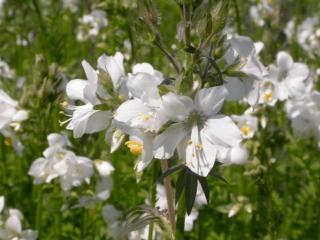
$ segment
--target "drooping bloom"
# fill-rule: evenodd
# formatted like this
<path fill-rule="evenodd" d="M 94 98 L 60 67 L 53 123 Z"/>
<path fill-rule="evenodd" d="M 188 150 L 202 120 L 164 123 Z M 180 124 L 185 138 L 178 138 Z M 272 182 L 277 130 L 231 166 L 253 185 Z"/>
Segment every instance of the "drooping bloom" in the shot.
<path fill-rule="evenodd" d="M 171 93 L 164 95 L 163 98 L 164 113 L 168 119 L 174 122 L 159 135 L 156 138 L 154 144 L 154 157 L 160 159 L 170 159 L 173 155 L 176 148 L 181 158 L 185 160 L 186 166 L 195 173 L 201 176 L 207 176 L 216 161 L 218 150 L 222 147 L 228 148 L 237 146 L 242 142 L 241 132 L 229 117 L 218 113 L 221 108 L 228 93 L 224 86 L 219 86 L 206 89 L 202 89 L 197 92 L 194 102 L 191 98 L 185 96 L 181 96 Z"/>

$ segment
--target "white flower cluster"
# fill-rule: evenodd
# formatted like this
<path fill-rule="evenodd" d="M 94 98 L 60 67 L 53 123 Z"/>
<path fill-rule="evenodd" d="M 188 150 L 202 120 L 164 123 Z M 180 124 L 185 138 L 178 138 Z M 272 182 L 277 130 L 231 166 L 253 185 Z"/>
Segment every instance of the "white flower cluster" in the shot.
<path fill-rule="evenodd" d="M 302 48 L 311 56 L 316 57 L 320 55 L 320 24 L 319 20 L 317 16 L 312 16 L 314 17 L 309 17 L 307 18 L 301 23 L 297 25 L 296 20 L 297 19 L 293 19 L 288 22 L 286 27 L 284 31 L 288 39 L 291 40 L 295 39 Z"/>
<path fill-rule="evenodd" d="M 10 96 L 1 89 L 0 90 L 0 110 L 1 108 L 0 115 L 0 133 L 6 138 L 6 142 L 8 145 L 12 145 L 19 154 L 23 151 L 23 147 L 21 143 L 17 138 L 15 134 L 15 132 L 19 130 L 21 126 L 21 122 L 27 119 L 28 117 L 28 112 L 25 110 L 20 109 L 17 101 L 13 100 Z"/>
<path fill-rule="evenodd" d="M 185 159 L 185 164 L 195 173 L 202 176 L 207 176 L 216 160 L 227 163 L 227 159 L 217 157 L 220 151 L 226 152 L 234 148 L 239 148 L 242 138 L 240 130 L 229 117 L 219 113 L 228 94 L 227 89 L 223 86 L 201 89 L 197 91 L 194 99 L 171 92 L 161 96 L 158 88 L 164 79 L 163 75 L 149 64 L 145 63 L 133 65 L 132 73 L 125 75 L 123 64 L 123 56 L 120 52 L 113 56 L 103 56 L 99 58 L 98 63 L 99 72 L 95 70 L 84 60 L 82 64 L 86 73 L 88 80 L 82 80 L 76 79 L 69 82 L 66 88 L 67 95 L 72 100 L 81 100 L 85 105 L 75 106 L 71 105 L 67 108 L 73 112 L 66 128 L 73 130 L 75 137 L 79 137 L 86 133 L 97 132 L 109 127 L 109 131 L 115 130 L 111 141 L 119 147 L 124 133 L 129 135 L 129 140 L 125 144 L 132 153 L 139 156 L 136 168 L 137 172 L 141 172 L 150 163 L 153 158 L 162 159 L 170 159 L 177 148 L 181 159 Z M 99 105 L 105 101 L 116 101 L 115 94 L 118 98 L 127 99 L 112 114 L 110 110 L 98 110 Z M 102 86 L 102 78 L 106 74 L 112 80 L 113 92 L 108 92 Z"/>
<path fill-rule="evenodd" d="M 21 221 L 23 220 L 23 216 L 21 212 L 17 209 L 9 209 L 7 214 L 4 213 L 5 199 L 3 196 L 0 196 L 0 240 L 33 240 L 37 239 L 38 235 L 37 231 L 34 231 L 30 229 L 27 229 L 23 230 Z"/>
<path fill-rule="evenodd" d="M 81 42 L 84 41 L 88 40 L 88 39 L 97 37 L 101 29 L 106 27 L 108 24 L 108 20 L 104 11 L 100 10 L 93 10 L 90 14 L 86 14 L 79 19 L 79 23 L 80 23 L 77 34 L 77 40 Z"/>
<path fill-rule="evenodd" d="M 90 183 L 90 178 L 93 174 L 93 165 L 92 161 L 88 158 L 80 156 L 75 155 L 72 151 L 66 149 L 68 142 L 66 136 L 57 133 L 53 133 L 48 136 L 48 140 L 49 146 L 43 153 L 43 157 L 36 159 L 32 164 L 28 173 L 30 175 L 34 177 L 34 184 L 46 183 L 50 183 L 53 179 L 58 178 L 60 182 L 61 188 L 65 191 L 69 191 L 72 187 L 76 187 L 80 186 L 84 182 Z"/>

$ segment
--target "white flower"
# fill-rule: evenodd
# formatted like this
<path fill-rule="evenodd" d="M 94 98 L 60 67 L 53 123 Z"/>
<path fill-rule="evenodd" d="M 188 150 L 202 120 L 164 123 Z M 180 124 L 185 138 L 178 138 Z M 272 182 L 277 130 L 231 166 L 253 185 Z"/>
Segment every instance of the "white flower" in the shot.
<path fill-rule="evenodd" d="M 315 57 L 319 56 L 320 52 L 319 48 L 320 46 L 320 34 L 319 19 L 317 16 L 313 16 L 305 19 L 300 25 L 296 25 L 296 19 L 294 18 L 288 22 L 285 31 L 286 36 L 291 40 L 295 37 L 298 43 L 311 57 Z"/>
<path fill-rule="evenodd" d="M 81 19 L 80 17 L 79 21 L 80 25 L 77 34 L 77 40 L 80 41 L 85 41 L 89 38 L 95 37 L 99 35 L 100 30 L 108 25 L 108 19 L 106 18 L 106 14 L 104 11 L 100 10 L 94 10 L 89 14 L 84 15 Z"/>
<path fill-rule="evenodd" d="M 91 160 L 85 157 L 77 156 L 72 152 L 65 149 L 66 145 L 68 142 L 66 138 L 57 134 L 50 134 L 48 137 L 49 146 L 43 153 L 44 157 L 39 158 L 34 161 L 31 166 L 28 174 L 34 177 L 34 184 L 46 183 L 50 183 L 54 178 L 59 178 L 60 183 L 61 187 L 64 191 L 69 191 L 72 187 L 76 187 L 81 185 L 83 181 L 89 182 L 90 178 L 93 173 L 93 165 Z"/>
<path fill-rule="evenodd" d="M 251 110 L 249 109 L 242 115 L 232 115 L 232 119 L 236 122 L 242 134 L 243 138 L 249 139 L 247 138 L 252 138 L 256 132 L 258 127 L 258 118 L 251 115 Z"/>
<path fill-rule="evenodd" d="M 20 123 L 28 118 L 28 112 L 24 110 L 19 110 L 18 103 L 18 102 L 14 100 L 7 94 L 2 90 L 0 88 L 0 131 L 10 126 L 17 130 L 20 128 Z"/>
<path fill-rule="evenodd" d="M 21 154 L 23 150 L 23 146 L 16 136 L 15 131 L 19 130 L 21 126 L 21 122 L 27 119 L 28 117 L 28 112 L 24 110 L 20 110 L 18 104 L 18 102 L 14 100 L 9 96 L 2 90 L 0 88 L 0 133 L 6 138 L 5 143 L 8 145 L 13 145 L 13 146 L 15 150 L 18 154 Z"/>
<path fill-rule="evenodd" d="M 303 98 L 296 100 L 290 100 L 286 102 L 286 110 L 288 118 L 292 120 L 292 127 L 296 136 L 303 138 L 314 136 L 318 139 L 319 147 L 320 145 L 320 94 L 318 91 L 314 91 L 310 94 L 306 94 Z"/>
<path fill-rule="evenodd" d="M 185 160 L 188 168 L 195 173 L 201 176 L 207 176 L 216 161 L 217 151 L 220 147 L 234 147 L 239 145 L 242 139 L 240 131 L 230 118 L 218 113 L 223 105 L 224 100 L 228 93 L 224 86 L 219 86 L 206 89 L 202 89 L 197 92 L 194 102 L 191 98 L 170 93 L 163 96 L 164 113 L 171 121 L 175 122 L 168 127 L 164 132 L 157 136 L 154 143 L 154 157 L 160 159 L 168 159 L 172 157 L 177 147 L 181 158 Z"/>
<path fill-rule="evenodd" d="M 304 95 L 306 91 L 308 83 L 308 79 L 310 72 L 308 68 L 305 64 L 301 63 L 294 63 L 292 57 L 287 53 L 282 51 L 277 54 L 277 65 L 271 65 L 269 68 L 269 72 L 263 81 L 260 94 L 260 103 L 265 103 L 270 105 L 274 105 L 277 100 L 283 101 L 289 98 L 298 98 Z"/>
<path fill-rule="evenodd" d="M 37 239 L 38 235 L 37 231 L 34 231 L 30 229 L 23 230 L 21 221 L 23 220 L 23 216 L 21 212 L 19 210 L 15 209 L 9 209 L 9 214 L 8 218 L 2 223 L 0 220 L 0 239 L 3 240 L 10 240 L 8 239 L 17 240 L 33 240 Z M 3 210 L 4 208 L 4 198 L 2 195 L 0 198 L 0 215 Z"/>
<path fill-rule="evenodd" d="M 106 99 L 110 97 L 101 87 L 98 82 L 98 74 L 86 61 L 82 61 L 82 65 L 86 74 L 88 80 L 84 80 L 78 79 L 72 80 L 67 84 L 66 88 L 66 92 L 69 99 L 74 100 L 79 100 L 84 103 L 84 105 L 76 106 L 67 106 L 69 110 L 73 111 L 71 118 L 64 122 L 69 122 L 66 129 L 73 130 L 74 138 L 78 138 L 87 133 L 91 133 L 98 132 L 108 127 L 110 123 L 111 115 L 111 111 L 102 111 L 94 109 L 95 106 L 101 103 L 98 97 Z"/>
<path fill-rule="evenodd" d="M 129 148 L 130 152 L 138 157 L 136 162 L 135 169 L 138 173 L 142 172 L 151 162 L 153 158 L 153 151 L 152 153 L 153 148 L 154 134 L 149 132 L 145 132 L 141 130 L 137 129 L 127 129 L 126 133 L 129 134 L 129 141 L 125 142 L 125 145 Z"/>
<path fill-rule="evenodd" d="M 260 81 L 266 73 L 265 68 L 260 61 L 258 56 L 264 45 L 260 42 L 254 43 L 249 37 L 233 35 L 229 40 L 231 46 L 227 52 L 225 56 L 227 63 L 231 64 L 235 61 L 237 57 L 240 57 L 246 61 L 244 65 L 240 70 L 249 76 L 240 78 L 236 77 L 228 77 L 224 80 L 226 81 L 225 85 L 228 90 L 229 94 L 227 98 L 229 100 L 244 100 L 253 106 L 257 104 L 259 99 L 259 87 Z"/>

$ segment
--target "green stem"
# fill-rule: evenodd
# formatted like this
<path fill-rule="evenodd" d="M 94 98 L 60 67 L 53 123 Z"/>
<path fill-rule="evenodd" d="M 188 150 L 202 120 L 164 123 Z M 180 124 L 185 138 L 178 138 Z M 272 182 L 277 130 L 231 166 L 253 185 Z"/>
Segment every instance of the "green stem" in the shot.
<path fill-rule="evenodd" d="M 36 186 L 38 191 L 37 192 L 37 199 L 36 216 L 36 229 L 38 230 L 39 234 L 39 238 L 41 238 L 41 230 L 40 232 L 42 219 L 43 199 L 43 192 L 42 185 L 38 185 L 40 186 Z"/>
<path fill-rule="evenodd" d="M 184 194 L 182 194 L 182 196 L 179 201 L 177 213 L 177 221 L 176 226 L 175 239 L 178 240 L 184 239 L 184 234 L 185 216 L 186 212 L 185 205 L 185 201 Z"/>
<path fill-rule="evenodd" d="M 86 208 L 82 209 L 81 216 L 81 230 L 80 228 L 81 239 L 85 239 L 86 229 L 86 224 L 85 226 L 86 218 L 86 209 L 84 209 Z"/>
<path fill-rule="evenodd" d="M 241 20 L 239 7 L 238 2 L 237 0 L 233 0 L 235 9 L 236 16 L 237 30 L 239 35 L 241 35 L 242 31 L 241 24 Z"/>
<path fill-rule="evenodd" d="M 7 179 L 6 164 L 6 152 L 5 139 L 2 135 L 0 140 L 1 142 L 1 157 L 2 159 L 0 160 L 1 164 L 2 170 L 3 183 L 5 183 Z"/>
<path fill-rule="evenodd" d="M 151 206 L 154 207 L 155 207 L 156 201 L 156 186 L 158 174 L 158 166 L 155 162 L 153 165 L 153 174 L 152 178 L 151 193 Z M 153 240 L 153 234 L 154 224 L 152 223 L 149 225 L 148 240 Z"/>

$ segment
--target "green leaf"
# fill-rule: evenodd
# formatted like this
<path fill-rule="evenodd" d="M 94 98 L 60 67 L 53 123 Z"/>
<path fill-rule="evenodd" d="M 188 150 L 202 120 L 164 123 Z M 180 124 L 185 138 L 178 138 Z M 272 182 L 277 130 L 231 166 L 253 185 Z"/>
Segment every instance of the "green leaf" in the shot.
<path fill-rule="evenodd" d="M 179 174 L 176 184 L 176 188 L 175 197 L 176 204 L 177 204 L 182 192 L 183 192 L 185 186 L 186 180 L 186 170 L 188 169 L 184 168 Z"/>
<path fill-rule="evenodd" d="M 186 211 L 189 216 L 191 212 L 195 201 L 197 190 L 197 186 L 198 180 L 197 175 L 192 172 L 189 170 L 186 171 L 186 176 L 185 193 Z"/>
<path fill-rule="evenodd" d="M 210 191 L 208 185 L 207 179 L 204 177 L 200 177 L 199 175 L 198 179 L 201 185 L 202 189 L 204 193 L 208 204 L 209 204 L 210 196 Z"/>
<path fill-rule="evenodd" d="M 176 165 L 172 167 L 171 167 L 166 171 L 162 174 L 161 178 L 163 179 L 168 176 L 179 170 L 185 166 L 183 164 L 179 164 L 177 165 Z"/>
<path fill-rule="evenodd" d="M 213 170 L 211 170 L 211 173 L 210 171 L 209 176 L 213 177 L 226 183 L 229 184 L 227 180 L 219 173 L 218 173 Z"/>

